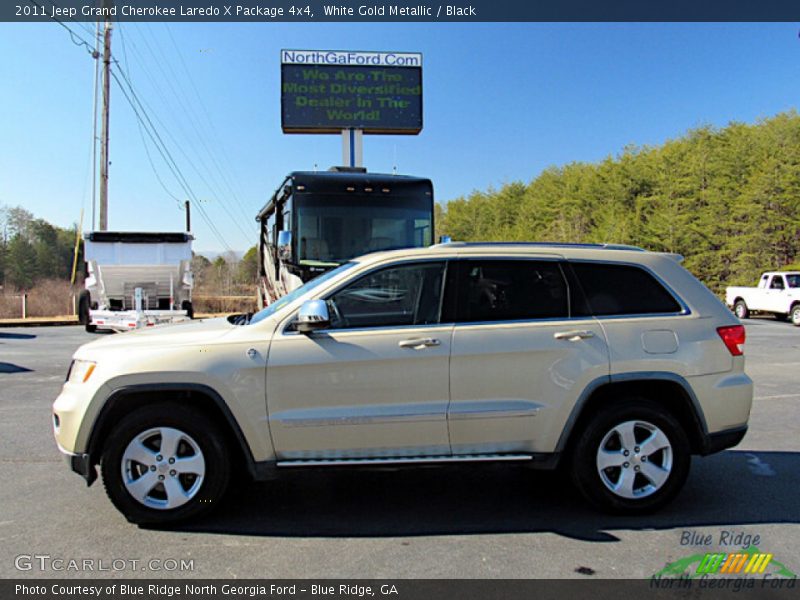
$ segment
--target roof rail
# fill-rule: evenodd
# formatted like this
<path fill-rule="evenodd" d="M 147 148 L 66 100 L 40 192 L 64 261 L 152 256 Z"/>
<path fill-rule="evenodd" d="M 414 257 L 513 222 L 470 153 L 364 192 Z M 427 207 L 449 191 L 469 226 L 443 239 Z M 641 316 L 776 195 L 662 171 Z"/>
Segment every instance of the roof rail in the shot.
<path fill-rule="evenodd" d="M 502 247 L 509 246 L 540 247 L 584 248 L 598 249 L 619 250 L 645 252 L 646 250 L 640 247 L 630 245 L 606 243 L 578 243 L 556 242 L 474 242 L 453 241 L 437 244 L 435 246 L 450 246 L 465 247 L 488 246 L 498 246 Z"/>

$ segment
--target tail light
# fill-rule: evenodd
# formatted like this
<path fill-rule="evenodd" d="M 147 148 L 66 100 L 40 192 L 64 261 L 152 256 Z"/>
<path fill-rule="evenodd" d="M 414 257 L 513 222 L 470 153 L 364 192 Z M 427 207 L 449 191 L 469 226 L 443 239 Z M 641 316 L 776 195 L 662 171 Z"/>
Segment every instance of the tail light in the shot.
<path fill-rule="evenodd" d="M 717 332 L 728 349 L 732 356 L 739 356 L 743 355 L 743 347 L 746 339 L 745 328 L 743 325 L 731 325 L 717 328 Z"/>

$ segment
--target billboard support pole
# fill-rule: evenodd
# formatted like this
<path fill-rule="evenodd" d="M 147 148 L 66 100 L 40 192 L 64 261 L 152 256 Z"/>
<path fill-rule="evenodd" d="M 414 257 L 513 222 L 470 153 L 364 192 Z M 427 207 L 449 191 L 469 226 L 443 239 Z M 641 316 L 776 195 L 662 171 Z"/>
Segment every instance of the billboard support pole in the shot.
<path fill-rule="evenodd" d="M 363 130 L 359 129 L 349 128 L 347 129 L 342 129 L 342 164 L 351 167 L 363 167 Z"/>

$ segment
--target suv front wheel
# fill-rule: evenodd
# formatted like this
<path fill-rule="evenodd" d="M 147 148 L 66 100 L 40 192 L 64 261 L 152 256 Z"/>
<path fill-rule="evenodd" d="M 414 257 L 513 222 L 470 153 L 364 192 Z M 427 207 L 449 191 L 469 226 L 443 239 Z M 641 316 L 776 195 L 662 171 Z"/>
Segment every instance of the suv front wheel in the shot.
<path fill-rule="evenodd" d="M 101 471 L 106 492 L 113 503 L 131 522 L 141 524 L 161 524 L 188 519 L 209 511 L 218 505 L 228 484 L 230 468 L 227 449 L 218 427 L 202 413 L 191 411 L 179 404 L 164 403 L 146 406 L 127 416 L 109 433 L 101 461 Z"/>
<path fill-rule="evenodd" d="M 681 489 L 688 475 L 690 464 L 690 448 L 686 434 L 676 419 L 659 405 L 645 399 L 632 399 L 606 407 L 583 430 L 573 452 L 572 474 L 577 488 L 593 504 L 606 511 L 620 513 L 641 513 L 653 511 L 669 502 Z"/>

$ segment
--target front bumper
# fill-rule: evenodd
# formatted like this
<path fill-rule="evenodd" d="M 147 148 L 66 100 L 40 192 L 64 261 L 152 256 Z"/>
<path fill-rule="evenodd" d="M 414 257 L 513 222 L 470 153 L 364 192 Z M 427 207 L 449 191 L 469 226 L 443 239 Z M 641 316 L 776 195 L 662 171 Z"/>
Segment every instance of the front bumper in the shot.
<path fill-rule="evenodd" d="M 96 469 L 92 462 L 90 455 L 87 453 L 71 453 L 59 446 L 59 449 L 62 453 L 67 463 L 72 471 L 82 476 L 87 481 L 87 486 L 91 486 L 97 478 L 97 474 Z"/>

